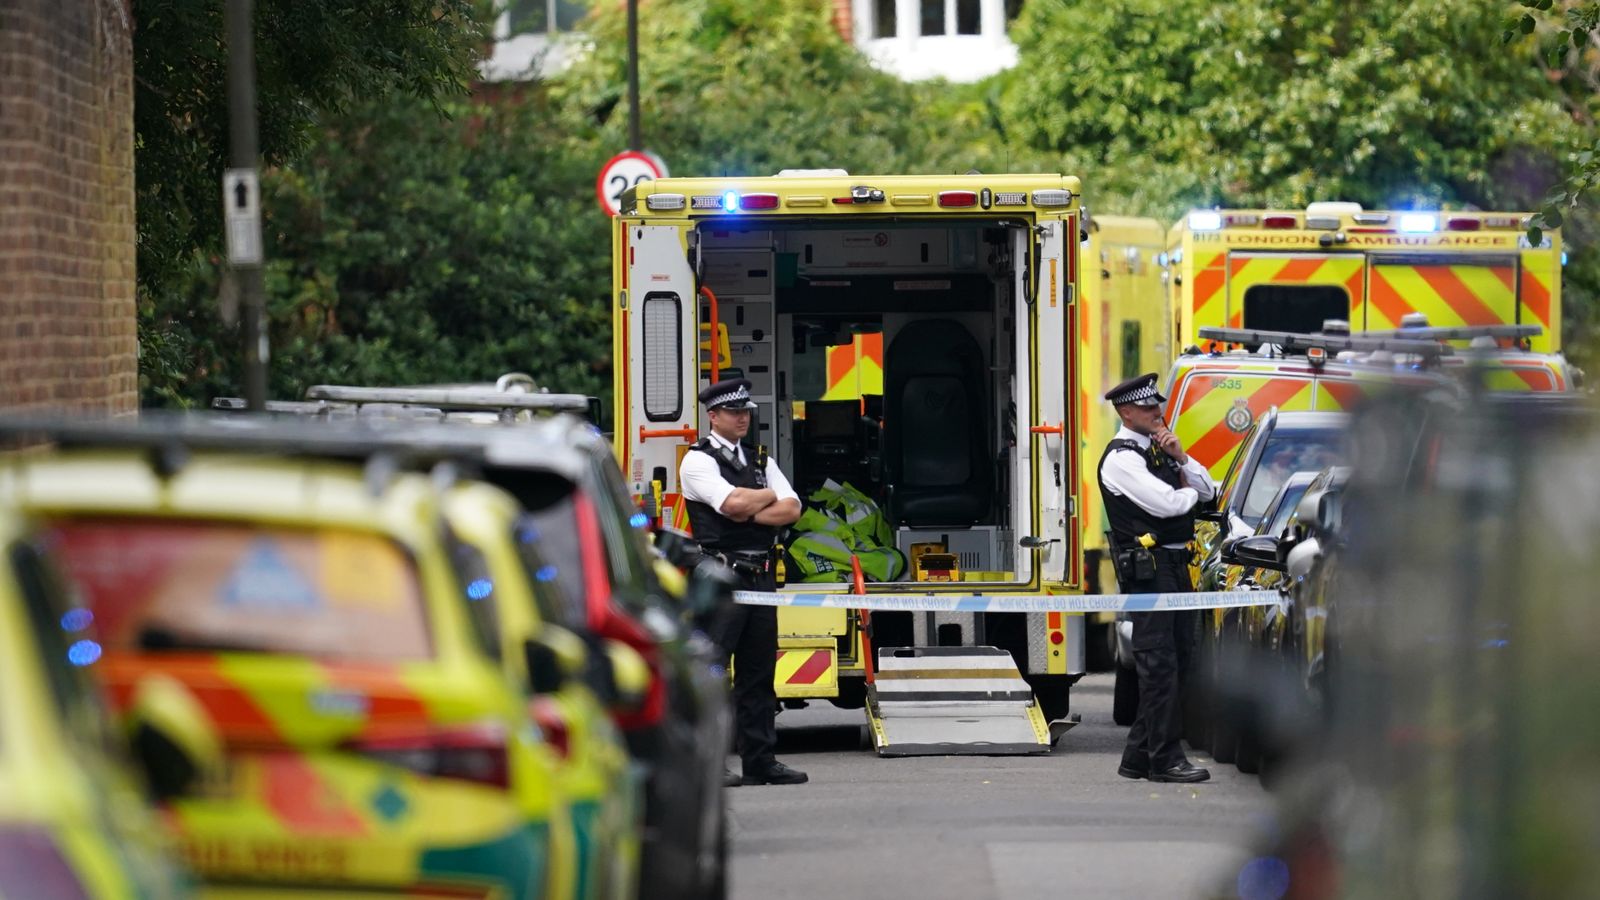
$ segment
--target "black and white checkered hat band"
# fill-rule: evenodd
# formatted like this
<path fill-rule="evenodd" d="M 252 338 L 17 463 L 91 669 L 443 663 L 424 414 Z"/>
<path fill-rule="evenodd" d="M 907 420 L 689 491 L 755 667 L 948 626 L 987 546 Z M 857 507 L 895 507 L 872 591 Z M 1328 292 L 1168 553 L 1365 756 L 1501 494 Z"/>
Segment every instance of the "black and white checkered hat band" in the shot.
<path fill-rule="evenodd" d="M 750 400 L 750 395 L 747 389 L 742 386 L 732 391 L 721 395 L 715 396 L 705 403 L 708 409 L 715 408 L 722 405 L 735 402 Z"/>
<path fill-rule="evenodd" d="M 1113 403 L 1118 405 L 1125 404 L 1152 405 L 1158 403 L 1158 392 L 1153 384 L 1146 383 L 1128 392 L 1113 398 Z"/>

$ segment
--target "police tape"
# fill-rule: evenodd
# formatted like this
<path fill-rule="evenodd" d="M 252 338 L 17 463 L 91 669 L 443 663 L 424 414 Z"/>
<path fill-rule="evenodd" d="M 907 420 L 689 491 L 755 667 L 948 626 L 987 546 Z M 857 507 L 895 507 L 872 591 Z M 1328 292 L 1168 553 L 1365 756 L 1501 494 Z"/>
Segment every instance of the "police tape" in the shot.
<path fill-rule="evenodd" d="M 1274 606 L 1280 601 L 1277 591 L 1240 591 L 1057 595 L 901 595 L 883 594 L 800 593 L 736 591 L 733 598 L 738 604 L 780 607 L 861 609 L 872 611 L 913 611 L 1011 613 L 1059 612 L 1072 613 L 1109 612 L 1145 612 Z"/>

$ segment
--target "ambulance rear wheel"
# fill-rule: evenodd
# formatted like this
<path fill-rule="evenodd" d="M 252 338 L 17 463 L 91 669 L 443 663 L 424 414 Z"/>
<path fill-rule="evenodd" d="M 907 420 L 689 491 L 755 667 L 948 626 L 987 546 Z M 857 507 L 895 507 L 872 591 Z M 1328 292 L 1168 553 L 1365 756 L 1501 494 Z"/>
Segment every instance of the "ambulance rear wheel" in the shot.
<path fill-rule="evenodd" d="M 829 699 L 834 706 L 844 709 L 863 709 L 866 702 L 866 683 L 864 678 L 841 678 L 838 687 L 838 696 Z"/>
<path fill-rule="evenodd" d="M 1119 664 L 1115 668 L 1112 717 L 1115 724 L 1124 727 L 1131 726 L 1136 716 L 1139 696 L 1137 675 L 1135 671 Z"/>

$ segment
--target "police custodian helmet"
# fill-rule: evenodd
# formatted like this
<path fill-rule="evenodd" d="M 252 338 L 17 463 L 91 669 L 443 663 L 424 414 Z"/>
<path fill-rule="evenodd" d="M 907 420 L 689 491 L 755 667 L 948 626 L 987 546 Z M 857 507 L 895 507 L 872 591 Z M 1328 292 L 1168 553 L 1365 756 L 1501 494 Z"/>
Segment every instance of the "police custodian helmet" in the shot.
<path fill-rule="evenodd" d="M 729 410 L 742 410 L 755 409 L 758 405 L 751 398 L 750 389 L 752 385 L 749 379 L 736 378 L 717 382 L 701 390 L 698 397 L 708 410 L 724 409 Z"/>
<path fill-rule="evenodd" d="M 1105 393 L 1104 398 L 1114 405 L 1132 404 L 1142 406 L 1154 406 L 1166 402 L 1166 398 L 1160 394 L 1156 387 L 1157 373 L 1147 373 L 1122 382 Z"/>

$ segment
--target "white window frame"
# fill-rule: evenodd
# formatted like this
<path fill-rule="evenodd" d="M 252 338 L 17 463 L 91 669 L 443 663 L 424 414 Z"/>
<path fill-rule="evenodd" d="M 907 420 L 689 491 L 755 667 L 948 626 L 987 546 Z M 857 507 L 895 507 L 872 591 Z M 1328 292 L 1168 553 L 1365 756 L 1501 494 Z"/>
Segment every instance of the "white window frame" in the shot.
<path fill-rule="evenodd" d="M 641 362 L 642 405 L 645 416 L 651 422 L 677 421 L 682 418 L 684 410 L 683 393 L 683 365 L 684 351 L 682 338 L 684 307 L 681 297 L 675 292 L 660 291 L 647 293 L 640 306 L 642 343 Z M 661 332 L 665 337 L 659 341 L 652 341 L 652 311 L 670 304 L 671 328 L 663 328 Z M 658 389 L 652 387 L 652 378 L 671 378 L 671 406 L 669 410 L 656 403 L 666 395 L 655 396 Z"/>

